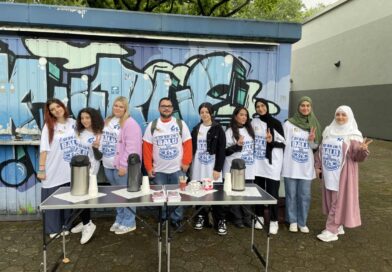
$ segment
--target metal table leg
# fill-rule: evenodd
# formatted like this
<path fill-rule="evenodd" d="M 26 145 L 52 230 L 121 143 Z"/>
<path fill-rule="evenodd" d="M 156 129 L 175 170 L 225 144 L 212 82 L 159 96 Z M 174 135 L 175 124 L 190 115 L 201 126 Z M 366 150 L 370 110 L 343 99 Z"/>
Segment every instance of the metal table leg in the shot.
<path fill-rule="evenodd" d="M 46 248 L 47 250 L 46 238 L 45 217 L 45 211 L 42 211 L 42 215 L 43 229 L 43 268 L 44 270 L 42 271 L 46 272 L 47 270 L 47 263 Z"/>

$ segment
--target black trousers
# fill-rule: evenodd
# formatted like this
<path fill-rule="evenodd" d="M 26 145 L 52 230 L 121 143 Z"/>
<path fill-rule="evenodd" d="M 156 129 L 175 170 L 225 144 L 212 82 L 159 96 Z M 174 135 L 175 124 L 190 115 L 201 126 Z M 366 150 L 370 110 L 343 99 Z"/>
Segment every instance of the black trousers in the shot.
<path fill-rule="evenodd" d="M 84 209 L 80 215 L 80 216 L 82 220 L 84 226 L 85 225 L 89 223 L 91 219 L 91 216 L 90 209 Z"/>
<path fill-rule="evenodd" d="M 280 181 L 278 180 L 274 180 L 263 177 L 256 176 L 254 182 L 272 196 L 278 200 L 279 198 L 279 193 Z M 275 205 L 269 205 L 270 219 L 272 221 L 278 221 L 278 206 L 277 204 Z M 264 215 L 264 210 L 265 206 L 263 205 L 256 205 L 255 207 L 255 211 L 256 215 L 260 217 Z"/>
<path fill-rule="evenodd" d="M 217 225 L 220 220 L 224 220 L 226 216 L 226 207 L 221 205 L 214 205 L 210 206 L 205 206 L 199 211 L 198 215 L 204 216 L 205 220 L 208 220 L 208 214 L 211 208 L 211 210 L 213 218 L 214 226 L 217 227 Z M 196 209 L 199 209 L 200 207 L 201 206 L 196 206 Z"/>
<path fill-rule="evenodd" d="M 45 211 L 45 230 L 46 234 L 57 233 L 61 231 L 66 219 L 70 216 L 72 211 L 68 209 L 64 209 L 66 210 L 49 210 Z M 50 188 L 41 188 L 41 202 L 43 201 L 56 191 L 59 187 L 69 186 L 69 183 L 58 186 L 57 186 Z"/>
<path fill-rule="evenodd" d="M 248 225 L 252 224 L 251 223 L 252 213 L 251 215 L 250 211 L 252 208 L 252 206 L 238 205 L 232 205 L 231 207 L 230 205 L 230 210 L 232 217 L 233 224 L 234 223 L 244 223 Z M 245 181 L 248 185 L 248 183 L 253 183 L 253 180 L 247 180 Z"/>

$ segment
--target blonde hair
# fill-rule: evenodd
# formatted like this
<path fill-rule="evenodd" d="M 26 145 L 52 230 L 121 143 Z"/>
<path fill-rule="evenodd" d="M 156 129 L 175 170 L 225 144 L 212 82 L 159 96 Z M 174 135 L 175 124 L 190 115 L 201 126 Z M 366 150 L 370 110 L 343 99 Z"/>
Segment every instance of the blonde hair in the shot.
<path fill-rule="evenodd" d="M 125 109 L 124 115 L 121 117 L 119 123 L 122 128 L 125 122 L 130 116 L 129 111 L 129 107 L 127 98 L 123 96 L 118 96 L 114 101 L 112 107 L 112 114 L 108 117 L 107 117 L 105 121 L 105 125 L 107 125 L 113 117 L 115 117 L 113 110 L 114 104 L 117 102 L 121 102 L 123 105 Z"/>

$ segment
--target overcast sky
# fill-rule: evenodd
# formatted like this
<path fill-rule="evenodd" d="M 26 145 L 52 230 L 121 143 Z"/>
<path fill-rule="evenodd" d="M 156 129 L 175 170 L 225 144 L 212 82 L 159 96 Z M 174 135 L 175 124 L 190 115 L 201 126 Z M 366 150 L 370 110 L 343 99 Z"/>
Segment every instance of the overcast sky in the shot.
<path fill-rule="evenodd" d="M 314 7 L 315 7 L 320 3 L 324 4 L 326 6 L 333 3 L 337 2 L 339 0 L 302 0 L 302 1 L 306 7 L 308 9 Z"/>

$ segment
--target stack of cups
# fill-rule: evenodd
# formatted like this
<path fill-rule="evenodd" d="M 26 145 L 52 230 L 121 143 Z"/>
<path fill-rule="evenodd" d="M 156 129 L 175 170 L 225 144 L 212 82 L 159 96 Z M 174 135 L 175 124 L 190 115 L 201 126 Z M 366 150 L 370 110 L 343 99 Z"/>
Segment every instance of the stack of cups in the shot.
<path fill-rule="evenodd" d="M 226 173 L 224 177 L 225 181 L 224 179 L 224 191 L 227 192 L 231 192 L 232 190 L 231 175 L 231 173 Z"/>
<path fill-rule="evenodd" d="M 149 177 L 147 176 L 143 176 L 141 188 L 142 192 L 146 194 L 150 192 L 150 190 Z"/>
<path fill-rule="evenodd" d="M 96 175 L 90 174 L 89 179 L 89 190 L 88 192 L 89 196 L 94 197 L 98 195 L 97 177 Z"/>

